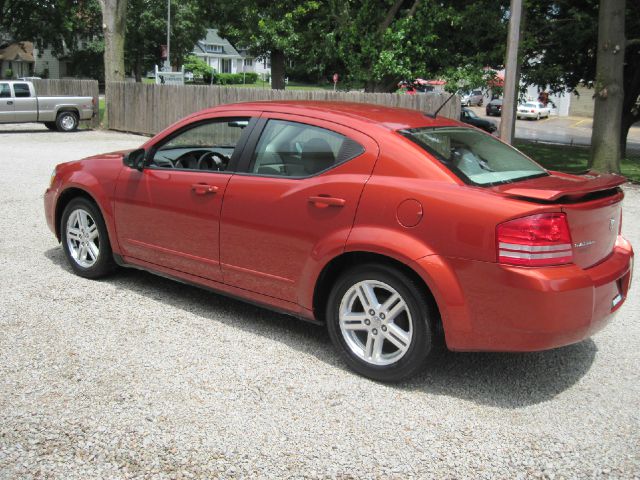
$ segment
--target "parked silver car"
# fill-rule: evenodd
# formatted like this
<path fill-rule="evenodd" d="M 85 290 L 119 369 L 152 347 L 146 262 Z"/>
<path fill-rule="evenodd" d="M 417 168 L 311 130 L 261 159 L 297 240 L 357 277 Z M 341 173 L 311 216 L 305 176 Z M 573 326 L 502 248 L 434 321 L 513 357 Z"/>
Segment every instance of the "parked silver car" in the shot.
<path fill-rule="evenodd" d="M 68 132 L 76 130 L 80 120 L 90 120 L 97 112 L 97 99 L 89 96 L 37 96 L 33 84 L 26 81 L 0 81 L 0 123 L 19 123 L 38 122 L 43 123 L 50 129 Z"/>
<path fill-rule="evenodd" d="M 483 102 L 483 94 L 481 90 L 474 90 L 461 96 L 461 105 L 464 106 L 474 106 L 472 105 L 482 106 Z"/>
<path fill-rule="evenodd" d="M 517 118 L 531 119 L 538 120 L 541 118 L 548 118 L 551 112 L 551 108 L 547 106 L 546 108 L 543 103 L 537 102 L 529 102 L 522 104 L 518 105 L 517 110 Z"/>

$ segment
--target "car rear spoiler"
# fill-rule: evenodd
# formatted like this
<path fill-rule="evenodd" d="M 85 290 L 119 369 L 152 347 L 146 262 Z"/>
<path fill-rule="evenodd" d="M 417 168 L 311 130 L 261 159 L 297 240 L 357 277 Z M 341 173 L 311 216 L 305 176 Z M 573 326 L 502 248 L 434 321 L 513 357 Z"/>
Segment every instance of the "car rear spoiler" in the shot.
<path fill-rule="evenodd" d="M 612 190 L 627 182 L 626 178 L 617 174 L 602 174 L 592 171 L 582 175 L 575 175 L 558 172 L 549 171 L 550 175 L 545 177 L 509 184 L 494 186 L 493 190 L 504 195 L 548 202 L 558 201 L 561 197 L 573 201 L 591 194 Z"/>

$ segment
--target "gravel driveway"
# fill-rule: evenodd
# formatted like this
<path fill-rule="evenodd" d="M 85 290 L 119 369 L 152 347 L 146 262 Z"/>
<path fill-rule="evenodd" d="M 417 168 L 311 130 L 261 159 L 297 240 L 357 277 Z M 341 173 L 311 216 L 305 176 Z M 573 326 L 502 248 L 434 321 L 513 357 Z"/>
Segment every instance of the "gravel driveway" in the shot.
<path fill-rule="evenodd" d="M 125 270 L 104 281 L 88 281 L 72 274 L 43 216 L 42 196 L 54 164 L 99 152 L 137 147 L 145 137 L 106 132 L 53 133 L 38 125 L 0 126 L 0 284 L 0 478 L 103 478 L 472 478 L 587 477 L 632 478 L 640 476 L 640 278 L 638 274 L 626 305 L 607 329 L 581 344 L 536 354 L 442 354 L 424 374 L 408 383 L 393 386 L 374 383 L 345 370 L 322 328 L 138 271 Z M 640 188 L 628 186 L 623 228 L 628 238 L 640 248 Z"/>

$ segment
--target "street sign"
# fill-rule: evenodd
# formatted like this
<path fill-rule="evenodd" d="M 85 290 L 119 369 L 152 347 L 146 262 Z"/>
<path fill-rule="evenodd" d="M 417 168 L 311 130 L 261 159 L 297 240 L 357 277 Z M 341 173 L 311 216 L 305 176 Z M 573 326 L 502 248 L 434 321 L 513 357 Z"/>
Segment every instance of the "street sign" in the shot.
<path fill-rule="evenodd" d="M 336 86 L 338 82 L 339 78 L 339 77 L 338 73 L 334 73 L 333 78 L 334 87 L 334 91 L 336 90 Z"/>

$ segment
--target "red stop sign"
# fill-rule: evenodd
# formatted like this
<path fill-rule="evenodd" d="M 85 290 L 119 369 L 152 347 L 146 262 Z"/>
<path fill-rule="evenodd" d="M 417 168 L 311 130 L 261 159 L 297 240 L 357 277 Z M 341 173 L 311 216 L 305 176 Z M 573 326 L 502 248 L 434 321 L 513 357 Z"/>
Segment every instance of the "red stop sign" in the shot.
<path fill-rule="evenodd" d="M 336 73 L 334 73 L 333 78 L 333 82 L 336 83 L 337 83 L 339 79 L 339 75 Z"/>

